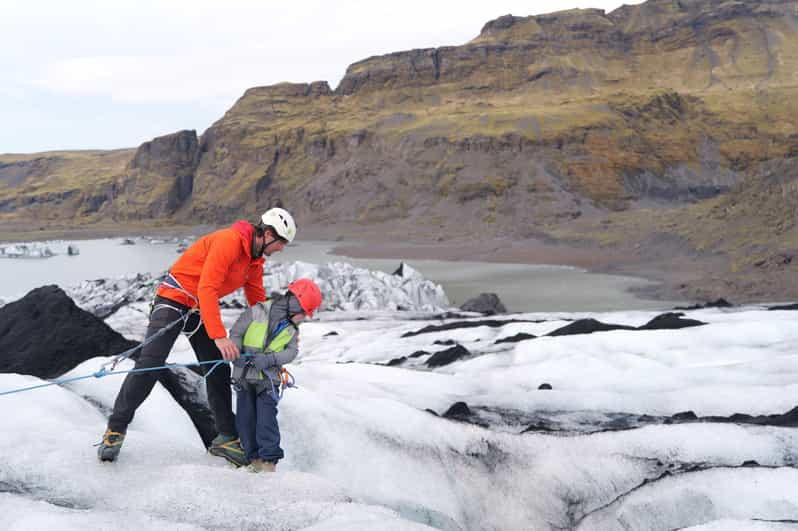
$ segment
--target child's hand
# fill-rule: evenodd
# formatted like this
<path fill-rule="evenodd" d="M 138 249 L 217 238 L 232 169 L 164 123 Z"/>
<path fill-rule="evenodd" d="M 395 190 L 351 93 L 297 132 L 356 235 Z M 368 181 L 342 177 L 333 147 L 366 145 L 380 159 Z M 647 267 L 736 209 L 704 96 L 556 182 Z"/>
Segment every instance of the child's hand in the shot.
<path fill-rule="evenodd" d="M 275 357 L 273 353 L 267 353 L 263 355 L 258 355 L 254 357 L 252 361 L 253 365 L 262 371 L 268 370 L 276 365 L 276 361 Z"/>

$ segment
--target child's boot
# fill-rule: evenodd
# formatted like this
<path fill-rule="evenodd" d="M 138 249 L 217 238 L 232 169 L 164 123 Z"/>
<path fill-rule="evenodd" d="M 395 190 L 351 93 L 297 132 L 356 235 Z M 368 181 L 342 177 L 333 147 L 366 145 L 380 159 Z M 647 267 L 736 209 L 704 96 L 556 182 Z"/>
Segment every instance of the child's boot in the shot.
<path fill-rule="evenodd" d="M 255 459 L 250 463 L 250 467 L 253 472 L 276 472 L 276 463 L 269 462 L 259 459 Z"/>

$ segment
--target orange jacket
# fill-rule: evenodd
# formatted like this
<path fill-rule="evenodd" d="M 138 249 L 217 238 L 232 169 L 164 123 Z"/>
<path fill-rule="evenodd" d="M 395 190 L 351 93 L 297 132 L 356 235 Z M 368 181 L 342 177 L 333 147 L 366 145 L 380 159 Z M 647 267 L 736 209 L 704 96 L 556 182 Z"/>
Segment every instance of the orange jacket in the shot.
<path fill-rule="evenodd" d="M 263 268 L 264 258 L 251 259 L 251 243 L 254 227 L 247 221 L 238 221 L 229 228 L 216 231 L 201 238 L 187 249 L 171 267 L 169 271 L 185 290 L 193 295 L 199 302 L 200 315 L 209 337 L 215 339 L 226 337 L 227 333 L 222 321 L 218 302 L 220 298 L 242 287 L 249 305 L 266 300 L 266 296 L 263 284 Z M 162 285 L 157 290 L 158 295 L 190 307 L 196 306 L 196 302 L 180 290 Z"/>

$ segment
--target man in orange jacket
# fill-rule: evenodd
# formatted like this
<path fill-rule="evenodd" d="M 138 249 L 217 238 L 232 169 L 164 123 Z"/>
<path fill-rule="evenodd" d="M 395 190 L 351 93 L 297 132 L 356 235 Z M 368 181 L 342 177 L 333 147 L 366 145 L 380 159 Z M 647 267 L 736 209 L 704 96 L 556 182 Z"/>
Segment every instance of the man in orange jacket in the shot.
<path fill-rule="evenodd" d="M 250 306 L 267 299 L 263 285 L 263 257 L 279 252 L 295 238 L 296 228 L 292 215 L 280 208 L 274 208 L 265 212 L 257 226 L 245 221 L 238 221 L 230 227 L 204 236 L 187 249 L 171 267 L 165 280 L 158 288 L 145 337 L 149 338 L 180 317 L 184 320 L 143 346 L 136 360 L 135 369 L 142 369 L 162 366 L 181 331 L 186 334 L 199 361 L 234 360 L 240 357 L 238 347 L 228 337 L 221 319 L 218 299 L 242 287 Z M 230 386 L 230 367 L 224 365 L 216 368 L 206 379 L 209 404 L 215 420 L 218 435 L 212 442 L 208 452 L 225 458 L 237 466 L 247 464 L 236 430 Z M 101 461 L 115 461 L 123 443 L 127 428 L 137 409 L 150 393 L 157 379 L 153 371 L 128 373 L 120 389 L 102 441 L 99 446 L 98 456 Z M 210 370 L 210 366 L 202 365 L 205 370 Z"/>

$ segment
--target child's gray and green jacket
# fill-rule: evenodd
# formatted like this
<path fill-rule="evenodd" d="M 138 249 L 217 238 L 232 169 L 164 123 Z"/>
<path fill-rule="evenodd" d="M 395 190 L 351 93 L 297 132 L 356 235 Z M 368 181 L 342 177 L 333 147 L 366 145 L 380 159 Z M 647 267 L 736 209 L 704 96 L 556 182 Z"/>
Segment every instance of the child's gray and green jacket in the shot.
<path fill-rule="evenodd" d="M 278 372 L 284 364 L 291 362 L 296 358 L 298 351 L 297 345 L 298 329 L 292 322 L 288 321 L 287 298 L 278 297 L 255 305 L 242 312 L 230 331 L 230 338 L 239 348 L 242 354 L 249 354 L 253 356 L 243 356 L 233 363 L 233 380 L 245 382 L 254 386 L 257 393 L 272 387 L 279 388 L 280 380 Z"/>

